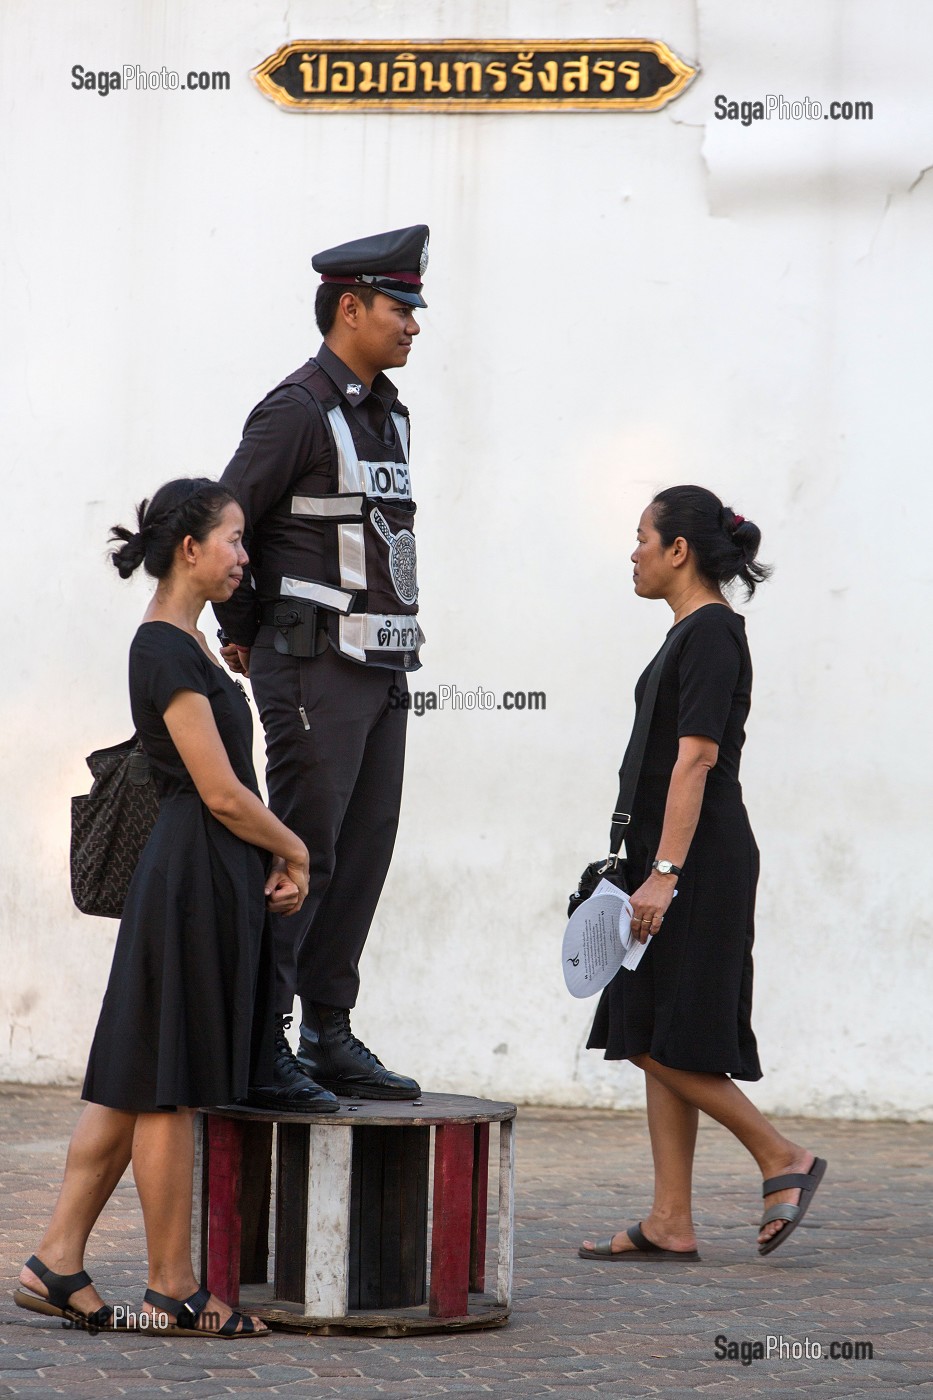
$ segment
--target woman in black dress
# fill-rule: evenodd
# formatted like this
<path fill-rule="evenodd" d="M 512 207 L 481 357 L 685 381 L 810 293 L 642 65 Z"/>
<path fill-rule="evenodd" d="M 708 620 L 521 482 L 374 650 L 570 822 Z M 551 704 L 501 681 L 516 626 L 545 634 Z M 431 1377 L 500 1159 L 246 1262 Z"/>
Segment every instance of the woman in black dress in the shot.
<path fill-rule="evenodd" d="M 655 1178 L 653 1207 L 645 1220 L 598 1243 L 584 1241 L 581 1257 L 605 1259 L 698 1259 L 691 1208 L 692 1164 L 700 1109 L 732 1131 L 753 1156 L 762 1172 L 765 1209 L 758 1238 L 759 1253 L 768 1254 L 794 1232 L 825 1172 L 826 1163 L 778 1132 L 733 1082 L 762 1077 L 751 1024 L 752 954 L 758 852 L 745 811 L 738 774 L 753 673 L 743 623 L 722 592 L 735 578 L 744 582 L 749 596 L 770 571 L 756 561 L 761 531 L 702 487 L 684 486 L 662 491 L 641 515 L 633 560 L 636 596 L 667 601 L 674 615 L 625 849 L 637 886 L 631 897 L 633 935 L 650 946 L 635 971 L 621 970 L 602 995 L 588 1044 L 610 1059 L 628 1059 L 644 1071 Z M 636 685 L 636 707 L 643 701 L 648 670 Z"/>
<path fill-rule="evenodd" d="M 242 512 L 228 489 L 206 479 L 170 481 L 138 509 L 139 531 L 116 528 L 113 561 L 124 578 L 142 564 L 159 582 L 130 649 L 131 711 L 159 788 L 160 814 L 130 886 L 83 1090 L 87 1103 L 70 1143 L 61 1193 L 45 1236 L 20 1274 L 19 1305 L 100 1328 L 114 1326 L 113 1310 L 103 1304 L 82 1264 L 90 1231 L 131 1160 L 144 1217 L 150 1266 L 144 1308 L 151 1329 L 170 1334 L 256 1336 L 268 1331 L 258 1319 L 244 1317 L 197 1285 L 190 1254 L 194 1144 L 193 1109 L 244 1098 L 251 1084 L 271 1081 L 272 1011 L 266 908 L 286 914 L 298 911 L 308 889 L 308 851 L 260 800 L 251 757 L 252 722 L 245 693 L 212 656 L 197 624 L 205 603 L 227 601 L 240 582 L 245 562 Z"/>

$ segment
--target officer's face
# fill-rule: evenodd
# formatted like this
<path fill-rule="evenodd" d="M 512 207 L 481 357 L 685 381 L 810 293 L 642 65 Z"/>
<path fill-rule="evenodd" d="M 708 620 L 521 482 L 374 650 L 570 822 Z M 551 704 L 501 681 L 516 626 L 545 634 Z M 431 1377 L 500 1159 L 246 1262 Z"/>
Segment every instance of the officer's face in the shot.
<path fill-rule="evenodd" d="M 378 292 L 369 307 L 358 301 L 357 339 L 356 344 L 359 351 L 374 368 L 381 369 L 405 366 L 414 338 L 420 331 L 413 308 Z"/>
<path fill-rule="evenodd" d="M 248 556 L 243 546 L 244 517 L 241 508 L 231 501 L 224 508 L 215 526 L 196 547 L 193 555 L 201 586 L 205 589 L 207 599 L 213 602 L 223 602 L 230 598 L 242 581 L 244 567 L 248 562 Z"/>

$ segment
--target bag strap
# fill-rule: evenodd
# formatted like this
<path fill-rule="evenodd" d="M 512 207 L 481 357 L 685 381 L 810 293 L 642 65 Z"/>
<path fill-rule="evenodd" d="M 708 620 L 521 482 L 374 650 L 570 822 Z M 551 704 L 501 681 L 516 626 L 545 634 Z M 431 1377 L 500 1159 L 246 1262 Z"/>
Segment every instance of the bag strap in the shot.
<path fill-rule="evenodd" d="M 620 769 L 620 786 L 610 831 L 610 854 L 605 866 L 617 866 L 621 847 L 631 821 L 631 811 L 641 771 L 657 697 L 663 666 L 674 640 L 672 633 L 667 637 L 650 670 L 627 753 L 627 760 Z"/>

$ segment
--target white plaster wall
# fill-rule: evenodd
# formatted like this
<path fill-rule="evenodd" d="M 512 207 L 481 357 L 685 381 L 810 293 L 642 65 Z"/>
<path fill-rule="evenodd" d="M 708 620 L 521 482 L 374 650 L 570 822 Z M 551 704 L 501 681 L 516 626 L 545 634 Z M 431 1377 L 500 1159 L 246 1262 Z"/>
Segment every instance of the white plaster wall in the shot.
<path fill-rule="evenodd" d="M 356 1027 L 390 1064 L 418 1074 L 425 1086 L 552 1103 L 629 1106 L 641 1098 L 637 1073 L 583 1051 L 592 1006 L 567 998 L 558 965 L 565 899 L 583 863 L 603 851 L 617 765 L 631 724 L 633 682 L 669 624 L 665 608 L 632 598 L 627 558 L 638 513 L 655 488 L 686 479 L 708 484 L 761 524 L 776 577 L 747 611 L 757 682 L 744 768 L 747 800 L 762 852 L 755 1021 L 767 1076 L 751 1092 L 767 1108 L 858 1117 L 930 1117 L 929 641 L 929 401 L 933 110 L 926 73 L 933 13 L 921 0 L 848 0 L 774 0 L 766 5 L 598 0 L 367 0 L 85 2 L 5 0 L 2 17 L 2 387 L 7 651 L 2 706 L 0 1076 L 42 1082 L 81 1075 L 117 927 L 75 913 L 67 889 L 69 795 L 87 788 L 83 754 L 129 733 L 124 658 L 148 585 L 121 585 L 103 557 L 107 527 L 169 475 L 222 471 L 252 403 L 314 350 L 312 251 L 354 235 L 423 220 L 433 227 L 428 313 L 400 388 L 414 415 L 425 665 L 414 685 L 546 690 L 546 713 L 440 713 L 412 719 L 402 836 L 368 950 Z M 246 77 L 254 65 L 291 37 L 658 36 L 703 71 L 687 94 L 659 114 L 319 117 L 281 112 Z M 712 119 L 717 95 L 871 99 L 874 122 L 729 124 Z M 229 94 L 73 92 L 70 67 L 229 68 Z"/>

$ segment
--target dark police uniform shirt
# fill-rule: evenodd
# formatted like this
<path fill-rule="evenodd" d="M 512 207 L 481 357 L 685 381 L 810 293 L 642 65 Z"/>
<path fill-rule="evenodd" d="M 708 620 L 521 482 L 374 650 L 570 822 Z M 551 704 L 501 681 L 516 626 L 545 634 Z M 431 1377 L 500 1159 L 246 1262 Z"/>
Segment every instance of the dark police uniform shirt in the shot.
<path fill-rule="evenodd" d="M 313 536 L 290 510 L 293 486 L 300 478 L 306 494 L 322 494 L 336 490 L 334 440 L 327 422 L 303 390 L 292 384 L 279 384 L 250 412 L 241 442 L 220 480 L 234 493 L 245 513 L 245 544 L 255 569 L 266 573 L 327 580 L 322 536 Z M 376 375 L 371 390 L 324 344 L 313 358 L 339 391 L 343 412 L 358 416 L 369 430 L 390 447 L 399 441 L 391 413 L 409 414 L 399 401 L 396 388 L 383 372 Z M 213 608 L 228 638 L 243 646 L 251 646 L 259 626 L 258 597 L 247 576 L 230 601 Z"/>

